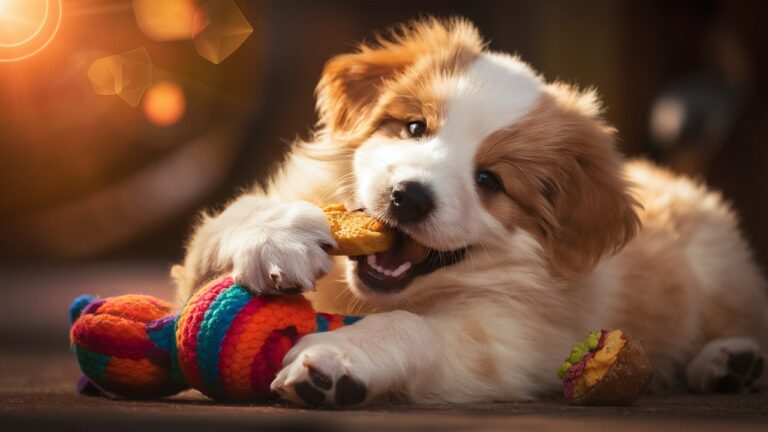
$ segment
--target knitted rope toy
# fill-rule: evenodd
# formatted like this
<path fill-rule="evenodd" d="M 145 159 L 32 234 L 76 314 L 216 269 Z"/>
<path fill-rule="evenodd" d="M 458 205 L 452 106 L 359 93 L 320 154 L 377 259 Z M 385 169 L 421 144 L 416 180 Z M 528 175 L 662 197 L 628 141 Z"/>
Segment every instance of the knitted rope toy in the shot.
<path fill-rule="evenodd" d="M 89 296 L 77 297 L 70 308 L 71 329 L 70 338 L 79 365 L 86 378 L 78 385 L 82 392 L 93 391 L 93 386 L 100 391 L 128 398 L 155 398 L 169 396 L 191 387 L 216 400 L 249 401 L 264 401 L 270 398 L 269 385 L 281 368 L 283 357 L 303 335 L 332 330 L 356 322 L 360 317 L 316 313 L 304 296 L 255 296 L 225 275 L 209 283 L 194 294 L 178 314 L 173 314 L 170 303 L 145 295 L 127 295 L 97 300 Z"/>
<path fill-rule="evenodd" d="M 89 296 L 77 297 L 70 307 L 71 343 L 84 377 L 78 386 L 82 393 L 108 393 L 131 398 L 154 398 L 168 396 L 191 387 L 216 400 L 263 401 L 270 397 L 269 385 L 282 366 L 282 359 L 301 337 L 310 333 L 329 331 L 356 322 L 360 317 L 316 313 L 304 296 L 256 296 L 227 276 L 222 276 L 196 291 L 178 314 L 173 314 L 170 303 L 145 295 L 127 295 L 99 300 Z M 366 255 L 387 250 L 394 241 L 393 233 L 375 219 L 360 211 L 348 212 L 341 204 L 323 208 L 337 246 L 330 254 L 353 256 Z"/>

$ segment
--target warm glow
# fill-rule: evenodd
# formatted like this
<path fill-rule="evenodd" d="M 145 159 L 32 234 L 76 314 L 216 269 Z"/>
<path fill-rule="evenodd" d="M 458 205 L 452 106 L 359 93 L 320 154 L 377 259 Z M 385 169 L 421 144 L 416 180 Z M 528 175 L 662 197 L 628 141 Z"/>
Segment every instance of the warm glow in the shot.
<path fill-rule="evenodd" d="M 0 0 L 0 61 L 15 61 L 30 57 L 43 49 L 52 41 L 60 26 L 62 14 L 62 0 Z"/>
<path fill-rule="evenodd" d="M 135 19 L 142 32 L 151 39 L 161 41 L 191 39 L 194 35 L 194 18 L 198 6 L 196 0 L 133 0 L 132 2 Z"/>
<path fill-rule="evenodd" d="M 169 126 L 176 123 L 185 113 L 186 106 L 186 102 L 184 94 L 181 88 L 176 84 L 169 82 L 161 82 L 152 86 L 147 92 L 144 98 L 143 105 L 144 111 L 148 119 L 153 123 L 160 126 Z"/>

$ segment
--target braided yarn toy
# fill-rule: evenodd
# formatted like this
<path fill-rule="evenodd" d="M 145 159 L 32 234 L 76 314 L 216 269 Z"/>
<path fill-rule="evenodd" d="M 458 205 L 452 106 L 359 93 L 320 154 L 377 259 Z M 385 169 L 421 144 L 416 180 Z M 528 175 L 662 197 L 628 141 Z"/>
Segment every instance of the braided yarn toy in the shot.
<path fill-rule="evenodd" d="M 76 298 L 70 309 L 71 330 L 70 339 L 80 367 L 87 381 L 80 381 L 83 389 L 95 387 L 101 391 L 128 398 L 155 398 L 169 396 L 191 387 L 216 400 L 249 401 L 263 401 L 270 398 L 270 384 L 282 366 L 282 358 L 303 335 L 331 330 L 356 322 L 360 317 L 316 313 L 304 296 L 256 296 L 226 275 L 209 283 L 194 294 L 179 313 L 174 314 L 170 303 L 145 295 L 127 295 L 103 299 L 84 296 Z"/>

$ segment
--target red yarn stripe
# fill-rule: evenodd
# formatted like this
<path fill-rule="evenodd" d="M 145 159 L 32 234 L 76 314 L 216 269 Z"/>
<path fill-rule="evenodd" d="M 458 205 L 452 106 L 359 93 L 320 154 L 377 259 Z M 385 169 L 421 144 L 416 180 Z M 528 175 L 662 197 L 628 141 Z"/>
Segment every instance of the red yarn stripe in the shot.
<path fill-rule="evenodd" d="M 91 315 L 81 317 L 71 331 L 71 340 L 76 345 L 104 355 L 135 360 L 142 360 L 155 345 L 147 337 L 143 324 L 117 316 L 109 315 Z"/>
<path fill-rule="evenodd" d="M 270 391 L 269 386 L 282 366 L 282 360 L 298 338 L 294 328 L 274 330 L 264 342 L 261 349 L 258 354 L 254 357 L 251 372 L 251 385 L 255 395 L 269 395 Z"/>
<path fill-rule="evenodd" d="M 199 289 L 200 296 L 191 298 L 182 312 L 178 327 L 181 334 L 177 334 L 178 352 L 179 363 L 184 376 L 189 384 L 195 388 L 202 388 L 202 383 L 196 357 L 197 347 L 197 337 L 206 312 L 211 304 L 215 301 L 219 294 L 234 284 L 230 276 L 210 283 L 215 285 L 210 288 L 206 287 Z"/>
<path fill-rule="evenodd" d="M 342 315 L 328 314 L 327 317 L 329 323 L 328 327 L 328 331 L 334 330 L 339 328 L 344 327 L 343 317 Z"/>
<path fill-rule="evenodd" d="M 243 395 L 235 395 L 230 393 L 231 383 L 228 381 L 234 376 L 231 370 L 234 365 L 232 363 L 235 353 L 238 349 L 238 343 L 243 336 L 243 333 L 251 317 L 259 311 L 267 302 L 262 298 L 255 297 L 238 312 L 229 328 L 223 341 L 219 356 L 219 364 L 220 378 L 222 382 L 224 391 L 232 398 L 241 398 Z M 239 379 L 245 379 L 245 377 L 239 377 Z"/>

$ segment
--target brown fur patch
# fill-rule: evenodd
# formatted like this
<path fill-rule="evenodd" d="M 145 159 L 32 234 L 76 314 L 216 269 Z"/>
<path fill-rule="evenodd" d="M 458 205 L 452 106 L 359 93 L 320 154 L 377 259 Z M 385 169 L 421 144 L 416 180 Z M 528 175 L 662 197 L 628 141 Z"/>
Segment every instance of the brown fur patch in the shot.
<path fill-rule="evenodd" d="M 489 337 L 485 330 L 476 321 L 465 321 L 463 327 L 463 331 L 470 339 L 474 343 L 480 346 L 478 350 L 478 358 L 472 360 L 474 370 L 480 376 L 486 379 L 491 380 L 495 378 L 497 374 L 496 366 L 493 358 L 487 350 L 490 350 L 489 343 Z"/>
<path fill-rule="evenodd" d="M 471 63 L 484 47 L 478 31 L 467 21 L 459 18 L 448 20 L 427 19 L 397 27 L 384 36 L 377 37 L 374 43 L 360 46 L 357 52 L 338 56 L 327 63 L 317 88 L 317 107 L 321 125 L 338 144 L 345 146 L 355 147 L 381 126 L 385 134 L 400 135 L 405 122 L 419 120 L 426 122 L 430 133 L 434 132 L 441 122 L 440 102 L 431 81 L 456 72 Z"/>
<path fill-rule="evenodd" d="M 478 170 L 490 170 L 498 176 L 503 184 L 503 193 L 483 192 L 483 201 L 486 208 L 511 231 L 519 227 L 535 235 L 543 247 L 553 273 L 559 276 L 575 275 L 590 269 L 604 254 L 617 250 L 633 237 L 639 225 L 634 207 L 636 203 L 628 192 L 627 185 L 621 174 L 621 159 L 614 147 L 614 131 L 601 120 L 593 95 L 580 93 L 574 89 L 558 84 L 549 86 L 533 110 L 508 128 L 498 131 L 484 140 L 476 156 L 475 165 Z"/>
<path fill-rule="evenodd" d="M 488 343 L 488 337 L 485 331 L 477 322 L 471 321 L 466 321 L 464 325 L 464 330 L 467 335 L 473 340 L 478 343 L 483 344 Z"/>

